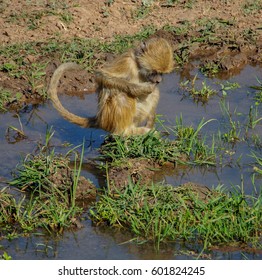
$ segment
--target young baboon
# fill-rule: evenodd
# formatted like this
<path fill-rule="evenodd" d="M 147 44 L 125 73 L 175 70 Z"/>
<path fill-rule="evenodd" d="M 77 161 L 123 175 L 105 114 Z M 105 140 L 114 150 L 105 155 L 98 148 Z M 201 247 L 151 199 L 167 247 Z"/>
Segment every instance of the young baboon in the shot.
<path fill-rule="evenodd" d="M 71 113 L 63 107 L 57 96 L 57 89 L 59 81 L 64 72 L 80 68 L 76 63 L 64 63 L 57 68 L 52 76 L 49 88 L 49 94 L 54 106 L 60 113 L 63 117 L 71 122 L 84 127 L 100 128 L 112 133 L 125 136 L 130 135 L 144 134 L 154 127 L 155 111 L 159 98 L 159 90 L 156 85 L 161 81 L 161 74 L 166 73 L 170 73 L 173 69 L 173 52 L 169 43 L 164 38 L 151 38 L 144 42 L 137 48 L 129 51 L 102 67 L 96 74 L 96 81 L 98 85 L 98 111 L 95 117 L 84 118 Z M 147 122 L 145 126 L 140 126 L 143 122 Z"/>

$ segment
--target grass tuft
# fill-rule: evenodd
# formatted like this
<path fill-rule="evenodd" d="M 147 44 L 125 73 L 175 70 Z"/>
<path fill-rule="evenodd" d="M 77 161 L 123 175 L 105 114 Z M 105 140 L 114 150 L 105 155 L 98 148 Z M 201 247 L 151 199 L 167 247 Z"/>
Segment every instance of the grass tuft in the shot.
<path fill-rule="evenodd" d="M 71 227 L 82 212 L 82 209 L 76 205 L 76 190 L 78 183 L 83 153 L 82 151 L 79 167 L 76 163 L 73 171 L 69 166 L 70 161 L 68 157 L 62 156 L 55 153 L 54 149 L 50 150 L 49 144 L 53 133 L 48 132 L 45 143 L 36 154 L 28 154 L 25 158 L 18 166 L 15 173 L 13 174 L 14 178 L 8 183 L 20 191 L 21 195 L 16 199 L 5 189 L 1 190 L 0 195 L 0 232 L 2 236 L 13 238 L 20 234 L 41 228 L 54 232 L 60 233 L 66 228 Z"/>
<path fill-rule="evenodd" d="M 148 158 L 156 160 L 161 162 L 170 161 L 175 161 L 181 155 L 175 142 L 171 142 L 170 140 L 161 137 L 152 131 L 144 135 L 124 137 L 118 136 L 116 135 L 107 137 L 105 144 L 101 147 L 101 151 L 103 155 L 103 157 L 112 161 L 116 161 L 121 159 L 132 158 Z"/>
<path fill-rule="evenodd" d="M 212 120 L 206 121 L 202 120 L 196 129 L 192 127 L 187 127 L 183 125 L 182 115 L 177 121 L 175 128 L 169 128 L 161 124 L 165 131 L 172 135 L 176 139 L 172 140 L 167 138 L 159 133 L 152 131 L 144 135 L 124 137 L 118 136 L 110 136 L 106 139 L 105 144 L 101 147 L 101 151 L 103 158 L 114 162 L 129 158 L 147 158 L 155 160 L 157 162 L 161 163 L 169 161 L 170 162 L 202 164 L 208 164 L 212 165 L 215 164 L 215 155 L 213 147 L 208 147 L 205 143 L 205 138 L 201 137 L 200 132 L 203 127 Z"/>
<path fill-rule="evenodd" d="M 113 196 L 106 192 L 90 210 L 91 219 L 98 224 L 106 223 L 112 226 L 129 229 L 132 233 L 145 240 L 154 242 L 158 249 L 160 243 L 164 241 L 184 240 L 188 240 L 192 242 L 202 242 L 204 249 L 212 245 L 229 243 L 233 242 L 257 244 L 261 238 L 262 210 L 262 198 L 261 194 L 258 198 L 252 197 L 246 197 L 242 192 L 237 191 L 229 195 L 224 193 L 219 187 L 212 191 L 208 192 L 204 199 L 192 189 L 185 187 L 179 187 L 175 188 L 171 186 L 154 185 L 147 187 L 136 184 L 130 182 L 125 191 Z"/>

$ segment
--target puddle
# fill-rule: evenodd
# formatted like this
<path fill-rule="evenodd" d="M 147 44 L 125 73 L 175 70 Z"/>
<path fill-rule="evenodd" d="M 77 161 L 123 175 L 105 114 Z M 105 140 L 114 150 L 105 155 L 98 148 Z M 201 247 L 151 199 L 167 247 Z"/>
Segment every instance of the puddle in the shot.
<path fill-rule="evenodd" d="M 136 245 L 127 241 L 133 238 L 125 233 L 117 232 L 111 229 L 94 228 L 87 218 L 83 223 L 84 228 L 74 232 L 66 231 L 62 237 L 38 236 L 33 235 L 27 238 L 21 238 L 10 241 L 2 240 L 1 244 L 13 259 L 190 259 L 198 256 L 193 254 L 178 254 L 175 252 L 192 252 L 200 250 L 195 245 L 172 243 L 165 244 L 161 247 L 159 253 L 155 251 L 152 245 Z M 102 143 L 107 133 L 101 130 L 81 128 L 67 122 L 55 111 L 50 103 L 39 106 L 30 106 L 17 116 L 15 113 L 0 114 L 0 151 L 1 155 L 0 168 L 0 188 L 4 183 L 4 179 L 10 179 L 12 172 L 22 157 L 36 148 L 38 143 L 44 141 L 47 128 L 52 127 L 55 132 L 52 142 L 57 151 L 65 152 L 71 148 L 65 144 L 69 143 L 74 147 L 81 144 L 85 138 L 85 159 L 95 158 L 98 154 L 96 150 Z M 217 95 L 211 97 L 207 104 L 195 103 L 190 96 L 183 96 L 183 92 L 178 86 L 183 79 L 177 72 L 165 76 L 163 82 L 160 86 L 161 96 L 157 111 L 167 123 L 175 125 L 177 117 L 183 116 L 183 124 L 196 127 L 204 117 L 205 120 L 215 119 L 203 128 L 202 133 L 210 136 L 218 131 L 224 131 L 224 118 L 221 112 L 220 103 L 222 96 L 220 83 L 227 83 L 224 79 L 207 78 L 194 70 L 190 72 L 191 79 L 198 73 L 197 83 L 201 84 L 204 79 L 209 86 L 218 91 Z M 234 185 L 244 185 L 244 191 L 250 195 L 254 189 L 252 182 L 252 159 L 250 155 L 254 147 L 244 142 L 239 142 L 232 150 L 233 154 L 229 155 L 222 168 L 185 167 L 168 174 L 160 174 L 158 178 L 174 185 L 178 185 L 191 181 L 211 187 L 222 184 L 229 189 Z M 232 117 L 241 124 L 246 123 L 251 104 L 254 104 L 254 90 L 249 87 L 258 84 L 257 78 L 262 79 L 262 68 L 251 66 L 247 66 L 238 74 L 227 79 L 231 83 L 239 83 L 240 88 L 229 91 L 225 99 L 225 104 L 229 104 Z M 88 95 L 81 99 L 70 96 L 61 96 L 62 103 L 78 114 L 85 116 L 87 111 L 89 116 L 95 115 L 96 105 L 96 95 Z M 262 252 L 253 252 L 234 249 L 225 251 L 219 250 L 212 250 L 206 258 L 217 259 L 262 259 Z M 104 185 L 104 178 L 86 163 L 83 164 L 83 174 L 99 187 Z M 15 132 L 7 128 L 11 126 L 24 131 L 27 139 L 16 139 Z M 260 122 L 252 132 L 262 138 L 262 122 Z M 262 185 L 262 177 L 256 179 L 257 187 Z M 260 104 L 258 118 L 262 116 Z"/>

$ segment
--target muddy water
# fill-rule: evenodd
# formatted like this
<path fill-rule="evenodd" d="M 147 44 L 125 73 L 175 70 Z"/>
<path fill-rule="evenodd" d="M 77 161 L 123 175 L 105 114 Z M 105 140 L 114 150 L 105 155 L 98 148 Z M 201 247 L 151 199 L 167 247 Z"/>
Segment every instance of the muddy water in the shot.
<path fill-rule="evenodd" d="M 15 259 L 181 259 L 194 258 L 194 255 L 176 254 L 180 251 L 198 251 L 197 245 L 170 243 L 161 247 L 159 252 L 155 251 L 152 245 L 137 245 L 126 242 L 132 238 L 126 233 L 122 233 L 109 229 L 104 229 L 93 227 L 87 218 L 84 222 L 84 228 L 74 232 L 66 232 L 62 237 L 38 236 L 31 235 L 27 238 L 21 238 L 10 241 L 0 241 L 6 251 Z M 106 134 L 103 130 L 82 129 L 63 120 L 53 108 L 49 102 L 44 105 L 27 108 L 18 115 L 13 113 L 0 114 L 0 187 L 5 185 L 4 180 L 11 178 L 11 172 L 23 156 L 35 150 L 39 142 L 44 142 L 46 129 L 52 127 L 55 133 L 51 143 L 56 147 L 56 151 L 64 152 L 68 150 L 67 143 L 71 143 L 73 147 L 82 143 L 84 138 L 86 150 L 84 158 L 95 158 L 98 154 L 96 150 L 102 143 Z M 178 88 L 178 84 L 183 80 L 194 77 L 196 70 L 192 70 L 186 78 L 177 73 L 173 73 L 165 76 L 163 82 L 160 86 L 161 92 L 161 99 L 157 111 L 167 123 L 175 125 L 176 117 L 182 116 L 184 125 L 191 125 L 196 128 L 204 116 L 205 120 L 215 119 L 203 128 L 202 134 L 207 133 L 207 142 L 213 133 L 226 131 L 223 123 L 229 123 L 223 116 L 219 105 L 222 98 L 220 83 L 227 83 L 222 79 L 209 79 L 198 73 L 197 83 L 201 84 L 203 80 L 214 89 L 218 91 L 217 95 L 211 98 L 207 104 L 195 103 L 190 96 L 184 96 L 182 90 Z M 234 185 L 243 185 L 245 193 L 252 193 L 254 189 L 251 178 L 252 174 L 252 159 L 249 155 L 254 148 L 251 142 L 249 147 L 245 142 L 241 142 L 229 149 L 232 153 L 223 160 L 223 167 L 209 168 L 184 167 L 168 174 L 161 174 L 160 179 L 172 184 L 176 185 L 190 181 L 206 185 L 210 187 L 222 184 L 229 189 Z M 225 99 L 229 105 L 233 118 L 242 124 L 246 123 L 250 106 L 254 103 L 253 97 L 255 92 L 249 86 L 258 85 L 256 78 L 262 79 L 262 69 L 258 67 L 247 66 L 240 73 L 227 79 L 227 81 L 240 83 L 241 88 L 229 91 Z M 83 99 L 66 96 L 61 97 L 62 102 L 68 106 L 71 110 L 79 114 L 85 115 L 87 111 L 90 116 L 96 112 L 96 95 L 88 95 Z M 218 259 L 239 259 L 243 258 L 256 259 L 262 259 L 262 253 L 249 251 L 244 253 L 237 249 L 229 250 L 213 250 L 207 257 Z M 82 167 L 84 175 L 91 179 L 98 187 L 104 184 L 103 178 L 86 164 Z M 11 126 L 23 130 L 27 138 L 23 139 L 17 138 L 16 132 L 7 128 Z M 262 121 L 252 132 L 262 138 Z M 257 188 L 262 186 L 262 177 L 256 179 Z M 261 106 L 257 118 L 262 117 Z M 261 154 L 261 150 L 256 151 Z"/>

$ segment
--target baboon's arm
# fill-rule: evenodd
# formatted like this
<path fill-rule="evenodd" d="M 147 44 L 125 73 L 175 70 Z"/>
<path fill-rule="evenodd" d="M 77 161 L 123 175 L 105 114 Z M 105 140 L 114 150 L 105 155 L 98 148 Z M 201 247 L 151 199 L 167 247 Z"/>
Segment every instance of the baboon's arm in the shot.
<path fill-rule="evenodd" d="M 130 82 L 123 78 L 114 77 L 102 72 L 97 72 L 96 75 L 96 80 L 97 82 L 102 88 L 117 89 L 124 92 L 133 97 L 145 96 L 146 95 L 150 94 L 154 90 L 155 86 L 154 84 L 145 82 L 144 83 L 140 83 L 138 84 Z"/>

